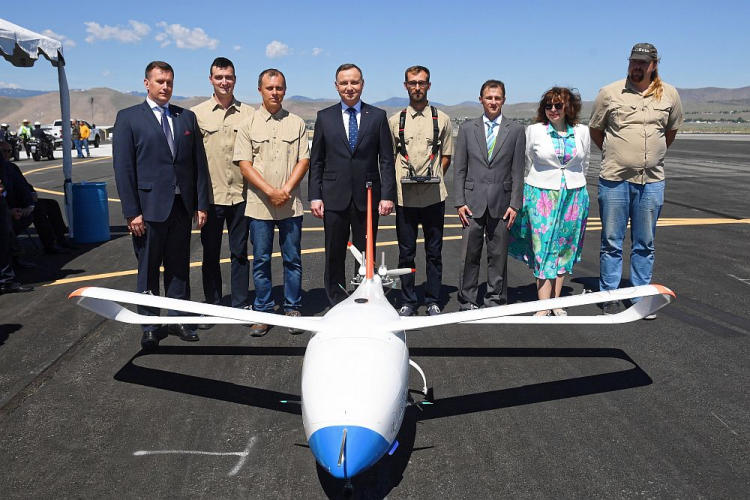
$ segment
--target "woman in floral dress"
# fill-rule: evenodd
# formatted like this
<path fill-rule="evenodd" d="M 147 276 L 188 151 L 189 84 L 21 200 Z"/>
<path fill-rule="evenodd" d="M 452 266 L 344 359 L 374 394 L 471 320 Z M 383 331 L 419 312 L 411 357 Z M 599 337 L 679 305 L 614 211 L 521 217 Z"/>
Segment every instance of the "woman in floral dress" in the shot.
<path fill-rule="evenodd" d="M 535 124 L 526 128 L 526 163 L 523 207 L 511 231 L 509 254 L 514 257 L 527 263 L 536 277 L 538 298 L 542 300 L 560 296 L 566 274 L 572 274 L 574 264 L 580 260 L 589 207 L 589 198 L 586 187 L 586 175 L 589 164 L 590 142 L 588 127 L 578 123 L 582 105 L 580 95 L 574 90 L 562 87 L 553 87 L 544 93 L 540 101 Z M 538 311 L 537 315 L 568 315 L 564 309 Z"/>

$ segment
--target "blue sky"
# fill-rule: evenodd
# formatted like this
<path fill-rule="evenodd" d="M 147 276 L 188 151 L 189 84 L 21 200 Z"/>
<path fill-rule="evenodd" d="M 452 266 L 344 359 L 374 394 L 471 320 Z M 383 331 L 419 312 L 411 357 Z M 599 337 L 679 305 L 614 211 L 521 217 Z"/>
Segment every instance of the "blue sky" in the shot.
<path fill-rule="evenodd" d="M 66 70 L 71 88 L 109 87 L 122 91 L 143 89 L 143 69 L 150 60 L 163 59 L 175 67 L 175 95 L 209 95 L 208 68 L 214 57 L 224 56 L 233 60 L 238 73 L 237 97 L 257 103 L 257 75 L 263 68 L 276 67 L 287 75 L 289 95 L 336 98 L 333 84 L 335 67 L 344 62 L 354 62 L 363 68 L 365 81 L 363 100 L 373 102 L 406 94 L 402 85 L 404 68 L 414 64 L 426 65 L 432 72 L 431 100 L 447 104 L 477 99 L 479 87 L 489 77 L 505 81 L 509 103 L 535 101 L 552 84 L 577 87 L 585 99 L 593 99 L 601 86 L 625 76 L 629 51 L 634 43 L 645 41 L 655 44 L 662 59 L 660 72 L 664 80 L 680 88 L 715 87 L 737 88 L 750 85 L 750 66 L 748 62 L 750 1 L 617 2 L 580 0 L 572 2 L 530 1 L 402 1 L 353 2 L 296 1 L 260 2 L 251 1 L 113 2 L 102 0 L 87 2 L 36 1 L 31 3 L 8 0 L 0 9 L 1 18 L 38 32 L 49 30 L 65 42 Z M 52 90 L 57 88 L 56 73 L 48 63 L 21 70 L 0 60 L 0 87 Z"/>

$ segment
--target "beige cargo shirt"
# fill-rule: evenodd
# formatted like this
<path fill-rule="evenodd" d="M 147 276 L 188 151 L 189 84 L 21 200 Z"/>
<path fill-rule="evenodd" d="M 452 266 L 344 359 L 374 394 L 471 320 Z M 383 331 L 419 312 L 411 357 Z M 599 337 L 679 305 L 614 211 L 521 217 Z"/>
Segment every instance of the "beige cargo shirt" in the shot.
<path fill-rule="evenodd" d="M 282 109 L 272 116 L 265 108 L 260 107 L 252 117 L 244 121 L 239 128 L 234 150 L 234 163 L 238 166 L 240 161 L 251 161 L 254 167 L 271 186 L 280 189 L 289 178 L 294 168 L 299 161 L 310 157 L 308 138 L 305 123 L 300 117 Z M 246 183 L 246 215 L 253 218 L 265 220 L 280 220 L 291 217 L 303 215 L 303 208 L 300 185 L 296 186 L 291 193 L 291 199 L 280 208 L 272 205 L 265 194 L 250 183 Z"/>
<path fill-rule="evenodd" d="M 600 177 L 612 181 L 626 181 L 636 184 L 644 184 L 665 180 L 664 161 L 667 149 L 665 133 L 671 130 L 676 130 L 683 124 L 683 111 L 679 95 L 673 86 L 665 84 L 662 99 L 656 102 L 651 94 L 644 95 L 633 88 L 627 78 L 606 86 L 601 89 L 595 101 L 589 125 L 590 128 L 604 130 L 604 137 Z"/>
<path fill-rule="evenodd" d="M 212 189 L 209 195 L 210 203 L 220 205 L 234 205 L 242 202 L 244 194 L 244 180 L 238 166 L 234 165 L 232 161 L 235 141 L 239 124 L 254 113 L 255 109 L 236 100 L 226 110 L 212 97 L 206 101 L 191 108 L 195 114 L 203 139 L 208 162 L 209 173 Z"/>
<path fill-rule="evenodd" d="M 407 153 L 416 175 L 427 175 L 428 165 L 432 167 L 433 175 L 440 177 L 440 184 L 412 184 L 402 185 L 399 179 L 409 176 L 406 159 L 402 156 L 398 148 L 400 112 L 393 115 L 389 120 L 389 124 L 394 144 L 394 151 L 398 198 L 398 205 L 408 207 L 425 207 L 443 201 L 447 198 L 447 192 L 443 177 L 441 162 L 441 156 L 451 156 L 453 149 L 453 136 L 450 118 L 443 112 L 438 110 L 438 123 L 440 146 L 439 150 L 434 159 L 430 162 L 429 158 L 431 153 L 434 135 L 431 110 L 429 104 L 421 111 L 417 111 L 411 106 L 407 107 L 404 134 L 404 139 Z"/>

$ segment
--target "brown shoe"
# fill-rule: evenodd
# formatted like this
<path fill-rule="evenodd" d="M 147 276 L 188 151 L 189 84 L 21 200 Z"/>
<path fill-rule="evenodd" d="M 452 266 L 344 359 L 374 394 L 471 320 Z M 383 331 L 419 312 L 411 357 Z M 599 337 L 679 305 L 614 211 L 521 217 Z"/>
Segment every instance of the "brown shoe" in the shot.
<path fill-rule="evenodd" d="M 290 317 L 301 317 L 301 313 L 299 311 L 295 310 L 285 311 L 285 316 Z M 290 334 L 295 335 L 301 334 L 305 331 L 302 329 L 290 327 L 288 330 Z"/>
<path fill-rule="evenodd" d="M 250 332 L 251 336 L 257 337 L 261 337 L 265 335 L 268 331 L 269 329 L 269 325 L 265 324 L 252 324 Z"/>

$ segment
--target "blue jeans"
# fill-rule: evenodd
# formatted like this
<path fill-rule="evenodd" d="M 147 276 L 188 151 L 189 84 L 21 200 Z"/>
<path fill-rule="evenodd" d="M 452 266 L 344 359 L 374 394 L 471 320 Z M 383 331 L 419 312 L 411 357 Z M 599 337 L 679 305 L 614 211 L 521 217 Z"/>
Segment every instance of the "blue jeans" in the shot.
<path fill-rule="evenodd" d="M 642 185 L 635 184 L 624 181 L 609 181 L 599 178 L 598 200 L 602 227 L 600 253 L 600 273 L 599 286 L 602 291 L 613 290 L 619 287 L 622 274 L 622 248 L 628 221 L 630 221 L 631 229 L 630 280 L 633 286 L 645 285 L 650 283 L 652 276 L 655 249 L 654 242 L 657 222 L 664 200 L 665 181 L 661 181 Z"/>
<path fill-rule="evenodd" d="M 75 139 L 74 142 L 75 147 L 77 151 L 77 155 L 79 158 L 83 157 L 82 150 L 82 141 L 79 139 Z"/>
<path fill-rule="evenodd" d="M 250 219 L 250 237 L 253 249 L 253 277 L 256 294 L 253 309 L 262 312 L 270 312 L 274 310 L 275 303 L 272 297 L 272 284 L 271 261 L 273 248 L 274 226 L 279 228 L 279 243 L 283 260 L 284 278 L 284 311 L 299 310 L 301 306 L 301 279 L 302 275 L 301 256 L 301 238 L 302 216 L 276 220 Z"/>

